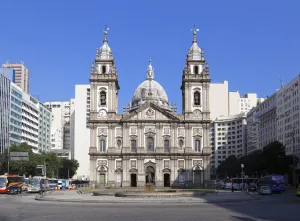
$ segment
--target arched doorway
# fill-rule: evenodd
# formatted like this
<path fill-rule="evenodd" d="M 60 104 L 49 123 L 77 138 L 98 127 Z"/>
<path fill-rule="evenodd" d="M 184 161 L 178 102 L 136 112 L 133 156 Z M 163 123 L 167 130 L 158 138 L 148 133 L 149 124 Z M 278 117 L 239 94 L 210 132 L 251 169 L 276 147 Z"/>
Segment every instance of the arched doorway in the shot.
<path fill-rule="evenodd" d="M 193 182 L 196 187 L 200 187 L 201 183 L 201 174 L 202 170 L 201 170 L 200 166 L 195 166 L 193 169 L 193 177 L 194 175 L 193 179 L 194 177 L 193 181 L 195 182 Z"/>
<path fill-rule="evenodd" d="M 146 183 L 156 184 L 155 183 L 155 171 L 154 167 L 150 166 L 146 167 L 145 175 L 145 179 Z"/>
<path fill-rule="evenodd" d="M 105 186 L 107 181 L 107 170 L 106 166 L 100 166 L 97 168 L 98 174 L 99 172 L 98 179 L 97 181 L 100 186 Z"/>

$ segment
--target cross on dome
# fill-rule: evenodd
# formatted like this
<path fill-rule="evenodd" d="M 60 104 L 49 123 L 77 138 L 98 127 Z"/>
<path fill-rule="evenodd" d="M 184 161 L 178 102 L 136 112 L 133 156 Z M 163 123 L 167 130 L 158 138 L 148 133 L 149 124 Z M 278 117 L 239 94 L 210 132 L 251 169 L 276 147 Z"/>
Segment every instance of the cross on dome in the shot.
<path fill-rule="evenodd" d="M 145 79 L 153 80 L 154 78 L 154 67 L 153 69 L 152 64 L 151 55 L 149 59 L 149 64 L 147 70 L 147 78 Z"/>

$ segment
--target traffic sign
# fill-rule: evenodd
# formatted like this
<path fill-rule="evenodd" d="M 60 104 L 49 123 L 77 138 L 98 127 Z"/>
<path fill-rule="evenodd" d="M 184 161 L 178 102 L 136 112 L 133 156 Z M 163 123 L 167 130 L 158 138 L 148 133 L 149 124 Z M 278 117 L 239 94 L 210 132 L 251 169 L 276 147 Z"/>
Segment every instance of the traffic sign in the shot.
<path fill-rule="evenodd" d="M 44 165 L 37 165 L 37 167 L 44 167 Z"/>
<path fill-rule="evenodd" d="M 244 164 L 241 164 L 241 168 L 244 168 Z"/>

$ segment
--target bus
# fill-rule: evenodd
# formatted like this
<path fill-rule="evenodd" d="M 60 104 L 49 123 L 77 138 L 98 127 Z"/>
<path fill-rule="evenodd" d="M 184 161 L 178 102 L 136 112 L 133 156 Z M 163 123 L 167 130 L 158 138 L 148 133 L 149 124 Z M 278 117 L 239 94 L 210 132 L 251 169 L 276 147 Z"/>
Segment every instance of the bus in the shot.
<path fill-rule="evenodd" d="M 280 193 L 284 191 L 285 191 L 285 183 L 284 176 L 282 175 L 271 174 L 260 178 L 259 183 L 260 186 L 269 186 L 272 192 L 275 192 Z"/>
<path fill-rule="evenodd" d="M 257 188 L 258 178 L 243 177 L 245 178 L 241 179 L 243 178 L 232 178 L 232 183 L 233 189 L 238 190 L 247 189 L 250 184 L 255 185 Z"/>
<path fill-rule="evenodd" d="M 35 193 L 45 192 L 45 191 L 49 190 L 49 183 L 47 178 L 46 177 L 38 176 L 34 176 L 33 178 L 29 179 L 28 192 Z"/>
<path fill-rule="evenodd" d="M 50 178 L 48 179 L 49 185 L 49 189 L 52 190 L 53 190 L 57 189 L 58 185 L 58 180 L 54 178 Z"/>
<path fill-rule="evenodd" d="M 4 175 L 0 176 L 0 193 L 21 193 L 24 183 L 24 179 L 22 176 L 14 175 Z"/>

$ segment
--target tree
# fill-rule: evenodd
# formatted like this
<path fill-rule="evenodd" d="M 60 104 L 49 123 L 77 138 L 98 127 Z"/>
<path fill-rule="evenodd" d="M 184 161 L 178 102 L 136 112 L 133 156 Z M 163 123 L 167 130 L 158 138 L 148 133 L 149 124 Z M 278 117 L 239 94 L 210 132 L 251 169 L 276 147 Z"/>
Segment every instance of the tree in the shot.
<path fill-rule="evenodd" d="M 262 152 L 261 155 L 261 160 L 262 158 L 261 164 L 262 170 L 269 174 L 274 173 L 279 174 L 283 174 L 287 172 L 288 167 L 285 163 L 286 154 L 285 153 L 285 146 L 281 143 L 279 141 L 275 141 L 268 144 L 268 145 L 264 147 Z"/>
<path fill-rule="evenodd" d="M 61 168 L 59 170 L 59 177 L 62 178 L 70 178 L 74 176 L 79 166 L 79 164 L 77 160 L 71 160 L 63 158 L 60 160 Z"/>
<path fill-rule="evenodd" d="M 58 158 L 56 154 L 51 152 L 43 152 L 35 153 L 33 148 L 26 144 L 27 143 L 23 143 L 19 145 L 14 145 L 10 147 L 10 152 L 14 151 L 19 152 L 28 152 L 29 156 L 29 161 L 10 161 L 10 173 L 13 174 L 37 176 L 42 175 L 42 169 L 37 169 L 37 165 L 42 165 L 46 164 L 46 177 L 57 177 L 61 178 L 61 176 L 67 178 L 68 170 L 69 168 L 69 177 L 74 176 L 79 166 L 78 162 L 75 160 L 62 159 Z M 7 148 L 4 153 L 0 154 L 0 171 L 2 174 L 8 171 L 7 169 L 8 153 Z"/>
<path fill-rule="evenodd" d="M 221 162 L 221 163 L 217 169 L 217 173 L 219 174 L 223 174 L 223 175 L 225 174 L 227 176 L 232 176 L 234 172 L 233 170 L 235 167 L 238 161 L 238 160 L 235 155 L 232 155 L 228 157 L 228 158 Z"/>

